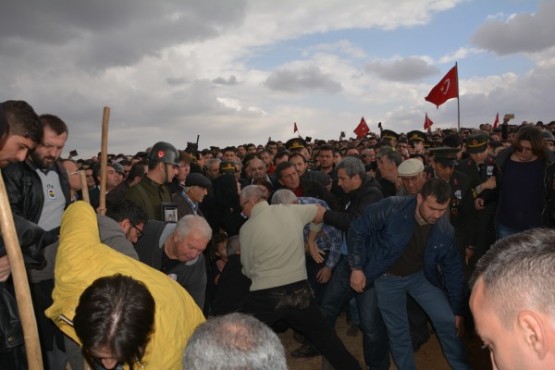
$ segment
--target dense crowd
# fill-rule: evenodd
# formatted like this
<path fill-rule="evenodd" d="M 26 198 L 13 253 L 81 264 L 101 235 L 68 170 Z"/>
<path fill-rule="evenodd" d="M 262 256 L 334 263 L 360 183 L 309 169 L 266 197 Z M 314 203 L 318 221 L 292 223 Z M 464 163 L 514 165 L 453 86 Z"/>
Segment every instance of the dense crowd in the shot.
<path fill-rule="evenodd" d="M 555 121 L 511 125 L 508 119 L 496 128 L 486 123 L 474 128 L 397 132 L 392 127 L 363 137 L 328 141 L 294 136 L 291 140 L 201 149 L 192 142 L 179 151 L 174 144 L 162 140 L 135 154 L 107 154 L 107 166 L 100 165 L 100 156 L 87 159 L 61 157 L 71 126 L 53 114 L 37 115 L 26 102 L 2 102 L 2 121 L 12 129 L 4 134 L 0 163 L 30 279 L 45 369 L 82 369 L 85 362 L 101 368 L 134 368 L 171 369 L 198 362 L 195 358 L 182 361 L 183 350 L 194 329 L 208 317 L 238 312 L 250 313 L 277 331 L 293 327 L 303 345 L 291 354 L 295 357 L 324 356 L 323 368 L 357 369 L 361 367 L 332 330 L 339 314 L 346 309 L 352 324 L 363 332 L 364 363 L 371 369 L 389 369 L 389 353 L 400 369 L 414 369 L 413 352 L 429 339 L 432 325 L 451 368 L 470 369 L 470 364 L 460 337 L 473 327 L 468 302 L 470 293 L 468 281 L 478 261 L 498 239 L 555 223 Z M 26 368 L 22 337 L 0 351 L 0 364 L 10 368 Z M 11 291 L 8 259 L 0 252 L 1 291 Z M 24 137 L 10 158 L 10 135 Z M 285 366 L 282 347 L 275 355 L 274 370 Z M 190 356 L 203 356 L 197 346 Z"/>

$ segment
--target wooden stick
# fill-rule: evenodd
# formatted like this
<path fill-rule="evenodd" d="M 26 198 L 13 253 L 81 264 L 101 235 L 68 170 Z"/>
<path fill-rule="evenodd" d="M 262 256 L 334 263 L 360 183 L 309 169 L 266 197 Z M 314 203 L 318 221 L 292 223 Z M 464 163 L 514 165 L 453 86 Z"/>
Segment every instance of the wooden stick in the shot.
<path fill-rule="evenodd" d="M 12 277 L 14 284 L 19 313 L 23 331 L 28 365 L 30 370 L 43 370 L 42 357 L 37 327 L 26 269 L 14 224 L 13 217 L 4 181 L 0 170 L 0 227 L 10 265 Z"/>
<path fill-rule="evenodd" d="M 101 171 L 100 190 L 99 213 L 102 215 L 104 215 L 106 211 L 106 178 L 107 162 L 108 132 L 108 128 L 110 112 L 110 107 L 104 107 L 103 112 L 102 128 L 101 149 Z"/>
<path fill-rule="evenodd" d="M 90 199 L 89 195 L 88 186 L 86 178 L 86 171 L 84 170 L 80 170 L 79 172 L 82 188 L 81 190 L 82 194 L 82 200 L 90 204 Z"/>

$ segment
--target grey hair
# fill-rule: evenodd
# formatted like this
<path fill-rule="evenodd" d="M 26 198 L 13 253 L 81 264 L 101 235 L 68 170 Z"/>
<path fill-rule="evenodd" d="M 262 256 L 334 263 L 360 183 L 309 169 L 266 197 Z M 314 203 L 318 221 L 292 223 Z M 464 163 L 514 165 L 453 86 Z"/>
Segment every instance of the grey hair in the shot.
<path fill-rule="evenodd" d="M 211 318 L 204 323 L 198 326 L 189 340 L 183 356 L 183 368 L 189 370 L 287 370 L 287 365 L 283 347 L 277 335 L 266 325 L 254 317 L 239 313 L 234 313 Z"/>
<path fill-rule="evenodd" d="M 298 202 L 298 198 L 291 190 L 287 189 L 280 189 L 273 193 L 273 195 L 271 201 L 272 204 L 297 204 Z"/>
<path fill-rule="evenodd" d="M 188 214 L 190 215 L 186 215 L 179 220 L 175 228 L 174 232 L 182 239 L 188 236 L 192 232 L 199 234 L 204 238 L 208 240 L 212 239 L 212 230 L 209 224 L 203 217 L 196 215 Z"/>
<path fill-rule="evenodd" d="M 256 204 L 259 200 L 264 198 L 264 194 L 258 185 L 249 185 L 247 186 L 241 190 L 241 194 L 240 196 L 242 201 L 252 200 Z"/>
<path fill-rule="evenodd" d="M 394 162 L 397 168 L 402 162 L 403 160 L 403 158 L 399 152 L 394 150 L 390 150 L 383 153 L 382 157 L 386 157 L 389 161 Z"/>
<path fill-rule="evenodd" d="M 221 164 L 219 163 L 221 163 L 221 159 L 219 158 L 213 158 L 209 159 L 206 163 L 207 168 L 208 167 L 215 163 Z"/>
<path fill-rule="evenodd" d="M 352 177 L 358 174 L 361 179 L 363 179 L 366 173 L 364 164 L 360 159 L 355 157 L 350 156 L 344 158 L 336 167 L 336 171 L 343 169 L 347 175 L 347 176 Z"/>
<path fill-rule="evenodd" d="M 471 281 L 471 286 L 481 279 L 484 285 L 486 295 L 499 315 L 503 324 L 508 326 L 519 310 L 526 307 L 537 309 L 555 318 L 555 230 L 538 228 L 525 231 L 499 240 L 490 249 L 478 262 Z"/>

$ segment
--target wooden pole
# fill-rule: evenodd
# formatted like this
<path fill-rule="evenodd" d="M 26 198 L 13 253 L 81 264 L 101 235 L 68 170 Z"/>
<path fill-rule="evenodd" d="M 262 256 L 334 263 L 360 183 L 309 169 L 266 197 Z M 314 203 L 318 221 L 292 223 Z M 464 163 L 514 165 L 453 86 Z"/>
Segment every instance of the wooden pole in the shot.
<path fill-rule="evenodd" d="M 14 224 L 12 212 L 10 206 L 4 181 L 0 172 L 0 227 L 10 265 L 15 291 L 18 308 L 24 336 L 28 366 L 30 370 L 43 370 L 42 357 L 37 327 L 26 269 L 23 260 L 22 254 Z"/>
<path fill-rule="evenodd" d="M 106 178 L 107 162 L 108 134 L 108 128 L 110 113 L 110 107 L 104 107 L 103 112 L 102 127 L 101 150 L 101 171 L 100 190 L 99 213 L 102 215 L 104 215 L 106 211 Z"/>
<path fill-rule="evenodd" d="M 82 200 L 90 204 L 90 199 L 89 195 L 88 186 L 86 178 L 86 171 L 84 170 L 80 170 L 79 172 L 81 184 L 82 186 L 81 193 L 82 191 Z"/>

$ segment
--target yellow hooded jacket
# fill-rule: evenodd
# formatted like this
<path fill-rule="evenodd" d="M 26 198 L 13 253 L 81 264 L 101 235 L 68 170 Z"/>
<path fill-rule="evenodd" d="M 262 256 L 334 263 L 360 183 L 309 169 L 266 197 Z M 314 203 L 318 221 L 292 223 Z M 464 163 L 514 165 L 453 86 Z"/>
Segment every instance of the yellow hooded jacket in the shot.
<path fill-rule="evenodd" d="M 96 216 L 91 206 L 82 201 L 72 204 L 66 211 L 62 219 L 60 243 L 55 262 L 55 287 L 53 293 L 53 305 L 44 312 L 66 335 L 81 344 L 72 326 L 62 319 L 62 316 L 72 321 L 82 292 L 98 278 L 118 274 L 129 276 L 144 283 L 154 298 L 156 304 L 154 330 L 144 356 L 139 362 L 143 365 L 142 369 L 182 369 L 182 355 L 187 342 L 195 328 L 205 320 L 201 310 L 187 292 L 176 282 L 164 274 L 140 262 L 118 252 L 100 242 Z"/>

